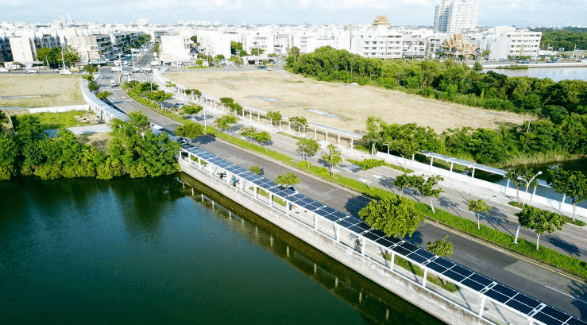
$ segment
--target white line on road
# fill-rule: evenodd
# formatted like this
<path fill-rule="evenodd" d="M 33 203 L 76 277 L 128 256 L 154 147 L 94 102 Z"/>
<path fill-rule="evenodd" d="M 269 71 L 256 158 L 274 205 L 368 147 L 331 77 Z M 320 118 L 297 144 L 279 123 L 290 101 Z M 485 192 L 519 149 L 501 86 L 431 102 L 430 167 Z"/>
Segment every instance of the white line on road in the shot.
<path fill-rule="evenodd" d="M 563 292 L 551 287 L 544 285 L 547 288 L 557 292 L 571 298 L 576 300 L 577 301 L 581 302 L 587 305 L 587 301 L 585 301 L 579 298 L 575 297 Z"/>

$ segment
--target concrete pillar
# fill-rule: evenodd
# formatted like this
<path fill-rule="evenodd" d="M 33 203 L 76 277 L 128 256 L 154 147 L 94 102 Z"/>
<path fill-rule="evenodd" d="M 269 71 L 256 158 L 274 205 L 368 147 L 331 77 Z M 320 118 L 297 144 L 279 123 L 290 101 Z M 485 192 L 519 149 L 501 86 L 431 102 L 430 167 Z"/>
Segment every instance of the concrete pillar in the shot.
<path fill-rule="evenodd" d="M 353 149 L 354 143 L 354 139 L 351 139 L 350 146 L 351 149 Z"/>
<path fill-rule="evenodd" d="M 429 170 L 430 172 L 433 166 L 434 157 L 431 157 L 430 166 Z"/>
<path fill-rule="evenodd" d="M 314 140 L 317 140 L 317 130 L 315 126 L 314 129 Z"/>
<path fill-rule="evenodd" d="M 340 134 L 338 134 L 338 138 L 337 141 L 339 147 L 340 145 Z"/>
<path fill-rule="evenodd" d="M 258 188 L 255 184 L 254 189 L 254 195 L 255 199 L 258 199 Z"/>
<path fill-rule="evenodd" d="M 273 207 L 273 195 L 270 191 L 269 196 L 269 203 L 271 204 L 269 204 L 272 209 Z"/>
<path fill-rule="evenodd" d="M 390 269 L 392 272 L 394 268 L 395 252 L 393 251 L 391 251 L 391 258 L 390 265 Z"/>
<path fill-rule="evenodd" d="M 242 117 L 245 118 L 245 109 L 243 109 L 242 112 Z"/>
<path fill-rule="evenodd" d="M 485 295 L 481 295 L 480 309 L 479 312 L 479 318 L 483 318 L 482 317 L 484 311 L 484 307 L 486 299 L 486 297 Z"/>
<path fill-rule="evenodd" d="M 366 239 L 363 236 L 361 239 L 361 255 L 364 256 L 365 254 Z"/>
<path fill-rule="evenodd" d="M 289 211 L 290 212 L 291 203 L 288 201 L 286 201 L 286 215 L 288 216 L 290 215 Z"/>
<path fill-rule="evenodd" d="M 226 173 L 227 181 L 226 179 L 227 184 L 231 185 L 230 184 L 231 180 L 231 176 L 232 176 L 227 170 Z"/>
<path fill-rule="evenodd" d="M 325 139 L 328 143 L 328 131 L 326 131 L 325 134 Z"/>
<path fill-rule="evenodd" d="M 474 178 L 475 168 L 473 168 L 472 173 L 471 179 L 470 181 L 471 185 Z"/>
<path fill-rule="evenodd" d="M 530 202 L 531 200 L 532 202 L 534 198 L 536 193 L 537 187 L 538 186 L 535 186 L 532 194 Z"/>
<path fill-rule="evenodd" d="M 288 121 L 289 125 L 288 128 L 291 133 L 291 123 L 292 122 Z"/>
<path fill-rule="evenodd" d="M 318 217 L 316 213 L 313 213 L 314 225 L 314 230 L 316 230 L 317 232 L 318 228 L 318 222 L 317 217 Z"/>
<path fill-rule="evenodd" d="M 340 226 L 339 224 L 335 224 L 335 238 L 338 244 L 339 242 L 340 244 Z"/>
<path fill-rule="evenodd" d="M 257 115 L 258 119 L 258 122 L 260 122 L 260 113 L 259 111 Z"/>
<path fill-rule="evenodd" d="M 451 164 L 449 174 L 449 178 L 451 178 L 453 169 L 454 162 L 451 161 Z"/>
<path fill-rule="evenodd" d="M 194 190 L 192 187 L 191 191 L 192 189 L 192 196 L 194 196 L 195 195 Z"/>
<path fill-rule="evenodd" d="M 424 267 L 424 272 L 422 286 L 425 288 L 426 287 L 427 279 L 428 268 L 426 267 Z"/>
<path fill-rule="evenodd" d="M 280 119 L 279 124 L 279 128 L 281 131 L 282 126 L 282 122 Z"/>
<path fill-rule="evenodd" d="M 252 120 L 253 119 L 252 114 L 252 110 L 250 110 L 250 120 Z"/>
<path fill-rule="evenodd" d="M 560 204 L 559 210 L 562 210 L 563 203 L 564 203 L 566 198 L 566 194 L 563 194 L 563 197 Z"/>
<path fill-rule="evenodd" d="M 505 194 L 507 194 L 507 190 L 509 189 L 510 180 L 508 177 L 506 187 L 504 193 Z"/>

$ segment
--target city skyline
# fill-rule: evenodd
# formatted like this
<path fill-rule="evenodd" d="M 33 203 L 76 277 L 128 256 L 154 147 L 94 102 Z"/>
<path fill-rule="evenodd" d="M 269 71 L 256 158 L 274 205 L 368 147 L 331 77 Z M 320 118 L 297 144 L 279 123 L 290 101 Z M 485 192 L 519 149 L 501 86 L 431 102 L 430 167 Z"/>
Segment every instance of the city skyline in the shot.
<path fill-rule="evenodd" d="M 29 0 L 13 0 L 0 3 L 0 21 L 12 22 L 23 21 L 31 23 L 36 22 L 52 22 L 61 14 L 70 13 L 74 21 L 125 23 L 136 23 L 136 19 L 147 18 L 150 23 L 160 24 L 202 20 L 217 21 L 221 24 L 329 24 L 369 24 L 375 15 L 387 15 L 391 25 L 408 25 L 433 26 L 435 5 L 441 1 L 429 0 L 391 0 L 387 1 L 371 0 L 343 0 L 336 3 L 324 0 L 286 0 L 278 2 L 274 0 L 215 0 L 212 4 L 200 0 L 185 2 L 176 0 L 160 1 L 148 0 L 138 4 L 131 1 L 103 1 L 99 7 L 93 2 L 84 0 L 80 1 L 63 0 L 53 1 L 48 5 Z M 480 0 L 478 26 L 515 25 L 519 27 L 550 25 L 586 25 L 587 21 L 581 13 L 587 11 L 587 2 L 575 0 L 568 0 L 563 2 L 552 0 L 504 0 L 486 1 Z"/>

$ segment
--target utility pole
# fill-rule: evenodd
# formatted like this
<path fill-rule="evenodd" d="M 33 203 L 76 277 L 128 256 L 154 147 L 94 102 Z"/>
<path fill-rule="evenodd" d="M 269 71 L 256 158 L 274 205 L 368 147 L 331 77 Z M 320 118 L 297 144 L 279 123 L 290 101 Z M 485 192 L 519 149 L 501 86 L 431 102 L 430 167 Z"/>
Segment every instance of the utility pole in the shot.
<path fill-rule="evenodd" d="M 62 61 L 64 71 L 66 69 L 65 64 L 63 52 L 63 48 L 61 48 L 61 51 Z"/>

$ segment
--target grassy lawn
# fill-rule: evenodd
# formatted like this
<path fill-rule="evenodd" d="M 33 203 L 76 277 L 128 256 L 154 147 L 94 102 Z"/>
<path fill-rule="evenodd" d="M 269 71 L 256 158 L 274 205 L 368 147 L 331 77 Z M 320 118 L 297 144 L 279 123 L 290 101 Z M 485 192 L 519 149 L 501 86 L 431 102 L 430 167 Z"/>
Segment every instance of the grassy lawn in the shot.
<path fill-rule="evenodd" d="M 580 220 L 573 219 L 569 217 L 562 215 L 558 214 L 566 223 L 570 223 L 580 227 L 582 227 L 587 225 L 586 223 Z M 520 203 L 514 201 L 510 201 L 508 204 L 519 208 L 523 208 L 523 205 Z M 541 209 L 535 208 L 542 211 L 544 211 Z"/>
<path fill-rule="evenodd" d="M 27 108 L 65 106 L 85 104 L 79 86 L 79 76 L 45 75 L 2 75 L 0 78 L 0 107 L 22 107 Z M 21 97 L 19 98 L 7 98 L 9 97 Z"/>
<path fill-rule="evenodd" d="M 41 126 L 44 129 L 55 129 L 72 127 L 77 126 L 89 125 L 90 124 L 80 122 L 74 119 L 74 116 L 82 116 L 87 111 L 68 111 L 70 112 L 58 113 L 37 113 L 32 115 L 38 116 L 40 120 Z M 16 127 L 18 126 L 18 119 L 24 115 L 15 115 L 11 117 Z"/>

